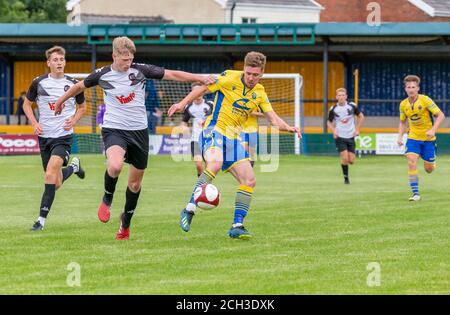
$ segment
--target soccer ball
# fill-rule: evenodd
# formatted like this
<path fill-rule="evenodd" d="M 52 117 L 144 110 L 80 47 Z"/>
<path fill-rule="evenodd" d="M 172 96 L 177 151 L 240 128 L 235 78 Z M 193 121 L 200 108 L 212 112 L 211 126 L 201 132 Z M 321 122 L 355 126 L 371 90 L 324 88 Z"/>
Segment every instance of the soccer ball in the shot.
<path fill-rule="evenodd" d="M 213 184 L 209 184 L 205 183 L 195 189 L 194 194 L 194 201 L 196 205 L 200 208 L 204 210 L 211 210 L 215 208 L 219 204 L 220 194 L 219 190 Z"/>

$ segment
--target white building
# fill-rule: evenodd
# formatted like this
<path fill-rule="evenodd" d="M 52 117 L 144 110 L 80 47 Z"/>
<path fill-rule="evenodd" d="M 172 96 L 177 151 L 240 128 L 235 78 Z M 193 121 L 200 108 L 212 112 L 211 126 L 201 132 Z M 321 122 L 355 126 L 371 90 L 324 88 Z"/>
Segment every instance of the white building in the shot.
<path fill-rule="evenodd" d="M 287 22 L 298 23 L 318 23 L 320 20 L 320 13 L 323 8 L 321 5 L 314 1 L 310 0 L 215 0 L 221 3 L 226 9 L 225 17 L 226 23 L 283 23 Z"/>
<path fill-rule="evenodd" d="M 68 20 L 77 23 L 137 23 L 169 21 L 176 24 L 189 24 L 270 23 L 317 23 L 320 19 L 320 13 L 323 7 L 313 0 L 150 0 L 130 0 L 125 2 L 121 0 L 69 0 L 66 6 L 69 12 Z"/>

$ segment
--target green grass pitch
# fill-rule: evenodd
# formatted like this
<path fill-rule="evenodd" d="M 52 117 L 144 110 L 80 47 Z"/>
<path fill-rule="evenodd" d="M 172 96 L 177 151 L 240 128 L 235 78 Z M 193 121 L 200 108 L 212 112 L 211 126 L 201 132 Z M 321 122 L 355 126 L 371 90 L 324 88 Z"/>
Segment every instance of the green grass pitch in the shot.
<path fill-rule="evenodd" d="M 0 294 L 439 294 L 450 294 L 450 279 L 450 219 L 450 156 L 439 156 L 437 171 L 429 176 L 420 168 L 420 187 L 423 200 L 416 203 L 408 202 L 409 192 L 406 160 L 402 157 L 362 157 L 350 169 L 351 185 L 344 185 L 338 157 L 306 157 L 282 156 L 276 173 L 261 173 L 257 167 L 257 185 L 249 214 L 244 224 L 255 237 L 250 241 L 231 240 L 226 233 L 232 223 L 234 196 L 237 185 L 230 174 L 219 174 L 215 182 L 222 193 L 221 205 L 212 211 L 202 211 L 195 217 L 190 233 L 183 233 L 178 224 L 180 211 L 184 207 L 196 179 L 194 165 L 188 162 L 175 163 L 168 157 L 150 157 L 141 195 L 131 227 L 131 240 L 115 241 L 115 234 L 119 226 L 118 217 L 124 206 L 127 172 L 126 166 L 117 185 L 110 223 L 104 224 L 97 219 L 97 208 L 103 192 L 104 157 L 98 155 L 80 155 L 87 173 L 85 181 L 74 176 L 59 190 L 43 231 L 35 233 L 28 231 L 37 217 L 43 186 L 43 174 L 39 156 L 0 157 L 0 229 Z M 74 270 L 67 267 L 72 261 L 80 266 L 80 286 L 68 286 L 67 279 Z M 374 275 L 370 263 L 379 263 L 378 283 L 368 282 Z"/>

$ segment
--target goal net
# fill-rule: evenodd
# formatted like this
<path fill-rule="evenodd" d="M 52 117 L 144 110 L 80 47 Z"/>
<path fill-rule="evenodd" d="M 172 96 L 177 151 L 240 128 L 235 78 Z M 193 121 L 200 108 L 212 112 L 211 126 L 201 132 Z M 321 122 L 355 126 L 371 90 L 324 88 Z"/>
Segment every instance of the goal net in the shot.
<path fill-rule="evenodd" d="M 165 138 L 175 139 L 178 133 L 174 131 L 174 127 L 179 126 L 182 119 L 182 114 L 175 114 L 172 118 L 167 117 L 167 111 L 171 105 L 180 101 L 191 91 L 191 84 L 187 83 L 165 80 L 148 80 L 146 87 L 146 101 L 147 111 L 152 112 L 156 106 L 163 112 L 162 116 L 154 118 L 153 122 L 157 125 L 154 131 L 155 136 L 151 135 L 150 140 L 151 146 L 153 137 L 157 138 L 156 143 L 163 147 Z M 303 82 L 301 74 L 265 74 L 260 82 L 264 87 L 275 112 L 290 125 L 303 129 L 303 105 L 302 101 L 303 89 Z M 85 90 L 85 96 L 87 107 L 86 114 L 79 122 L 75 130 L 76 136 L 76 150 L 81 153 L 102 153 L 102 147 L 97 117 L 99 107 L 103 102 L 103 91 L 99 86 Z M 286 133 L 270 127 L 266 119 L 262 117 L 258 119 L 259 129 L 258 154 L 272 153 L 289 154 L 301 154 L 301 142 L 295 134 Z M 67 74 L 79 80 L 83 80 L 89 74 Z M 171 150 L 159 149 L 154 150 L 154 153 L 166 153 Z M 207 94 L 204 99 L 214 100 L 214 94 Z M 186 151 L 190 143 L 184 143 Z"/>

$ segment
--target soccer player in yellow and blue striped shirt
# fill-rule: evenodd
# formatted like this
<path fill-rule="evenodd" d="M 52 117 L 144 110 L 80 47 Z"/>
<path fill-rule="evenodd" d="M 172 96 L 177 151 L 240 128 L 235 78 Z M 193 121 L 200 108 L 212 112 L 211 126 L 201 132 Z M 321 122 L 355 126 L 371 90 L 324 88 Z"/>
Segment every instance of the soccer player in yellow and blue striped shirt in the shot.
<path fill-rule="evenodd" d="M 296 133 L 301 137 L 299 128 L 289 126 L 274 112 L 262 85 L 257 82 L 262 78 L 267 58 L 263 54 L 256 52 L 246 54 L 243 71 L 226 71 L 219 76 L 215 83 L 193 91 L 183 99 L 180 103 L 172 105 L 168 112 L 169 117 L 175 113 L 183 111 L 187 105 L 204 92 L 216 92 L 212 114 L 207 119 L 203 130 L 202 153 L 206 163 L 206 168 L 195 184 L 194 189 L 205 183 L 211 183 L 220 169 L 233 175 L 239 183 L 236 195 L 233 224 L 228 233 L 231 238 L 248 239 L 253 236 L 244 228 L 243 223 L 249 209 L 256 181 L 254 172 L 249 161 L 249 154 L 243 147 L 239 140 L 239 135 L 245 122 L 249 116 L 256 108 L 263 113 L 270 123 L 285 131 Z M 180 226 L 185 232 L 189 231 L 196 207 L 192 193 L 190 200 L 181 213 Z"/>
<path fill-rule="evenodd" d="M 436 161 L 436 138 L 435 134 L 445 117 L 441 110 L 437 106 L 432 99 L 425 95 L 419 94 L 420 86 L 420 77 L 413 75 L 407 75 L 404 80 L 405 90 L 408 96 L 400 105 L 400 120 L 398 138 L 398 145 L 403 146 L 403 135 L 406 130 L 406 122 L 408 119 L 409 130 L 405 153 L 408 161 L 408 170 L 410 186 L 413 194 L 409 199 L 411 201 L 418 201 L 421 199 L 419 189 L 417 163 L 420 156 L 424 161 L 425 172 L 430 173 L 434 170 Z"/>

